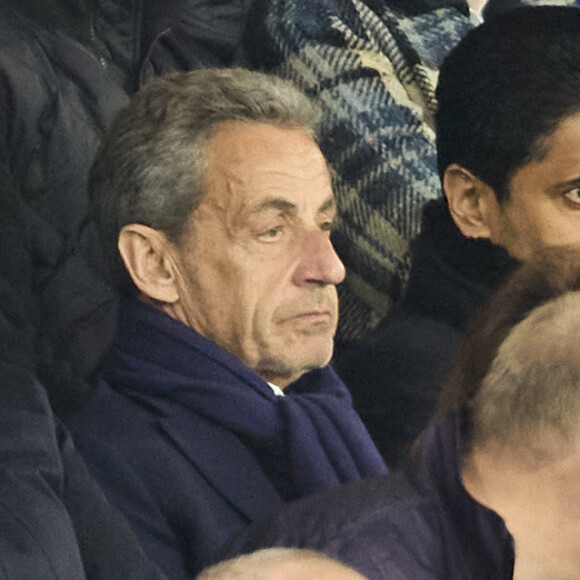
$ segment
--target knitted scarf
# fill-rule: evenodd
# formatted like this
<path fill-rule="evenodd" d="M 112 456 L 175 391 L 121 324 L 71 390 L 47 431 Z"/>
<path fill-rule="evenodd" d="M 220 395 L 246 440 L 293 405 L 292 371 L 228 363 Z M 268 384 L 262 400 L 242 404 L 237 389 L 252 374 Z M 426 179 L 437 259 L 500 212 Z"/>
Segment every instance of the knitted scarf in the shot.
<path fill-rule="evenodd" d="M 385 472 L 385 465 L 354 409 L 347 389 L 330 367 L 310 372 L 285 391 L 286 396 L 276 396 L 266 382 L 225 350 L 188 327 L 150 306 L 136 302 L 124 304 L 121 310 L 116 338 L 106 371 L 106 378 L 113 388 L 128 395 L 147 400 L 158 408 L 169 409 L 177 403 L 192 411 L 193 415 L 203 415 L 236 434 L 260 460 L 259 449 L 272 448 L 290 464 L 285 471 L 294 477 L 293 487 L 299 497 L 328 486 Z"/>

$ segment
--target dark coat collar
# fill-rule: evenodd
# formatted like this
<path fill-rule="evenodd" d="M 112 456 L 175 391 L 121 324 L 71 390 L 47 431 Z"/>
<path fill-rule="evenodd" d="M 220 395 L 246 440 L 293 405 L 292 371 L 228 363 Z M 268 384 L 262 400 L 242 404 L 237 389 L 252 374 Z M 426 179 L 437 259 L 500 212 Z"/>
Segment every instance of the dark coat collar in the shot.
<path fill-rule="evenodd" d="M 402 310 L 410 310 L 437 320 L 441 320 L 462 331 L 468 320 L 494 290 L 498 288 L 509 273 L 517 267 L 518 263 L 502 248 L 482 239 L 470 239 L 463 236 L 454 224 L 444 199 L 428 202 L 424 209 L 421 234 L 412 243 L 413 264 L 405 296 L 401 305 Z"/>

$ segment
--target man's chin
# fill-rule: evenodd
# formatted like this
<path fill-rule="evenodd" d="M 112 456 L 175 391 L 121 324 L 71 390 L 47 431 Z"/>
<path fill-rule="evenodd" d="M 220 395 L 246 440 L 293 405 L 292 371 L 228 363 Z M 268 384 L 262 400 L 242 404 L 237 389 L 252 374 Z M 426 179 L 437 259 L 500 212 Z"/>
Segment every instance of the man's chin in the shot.
<path fill-rule="evenodd" d="M 295 353 L 294 363 L 295 367 L 301 369 L 303 373 L 311 371 L 326 366 L 331 360 L 333 352 L 333 341 L 329 340 L 322 344 L 313 344 L 309 345 L 307 340 L 305 342 L 304 347 Z"/>
<path fill-rule="evenodd" d="M 333 339 L 327 339 L 323 341 L 304 340 L 300 343 L 296 343 L 289 347 L 278 357 L 271 357 L 269 361 L 264 361 L 263 366 L 265 370 L 257 372 L 262 378 L 283 388 L 298 380 L 300 377 L 309 372 L 326 366 L 331 360 L 333 352 Z"/>

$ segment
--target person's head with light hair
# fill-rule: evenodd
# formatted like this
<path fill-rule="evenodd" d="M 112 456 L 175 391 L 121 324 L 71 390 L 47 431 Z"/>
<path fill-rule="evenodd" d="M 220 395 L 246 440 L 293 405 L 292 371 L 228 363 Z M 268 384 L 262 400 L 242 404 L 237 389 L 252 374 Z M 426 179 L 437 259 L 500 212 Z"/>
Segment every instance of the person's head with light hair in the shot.
<path fill-rule="evenodd" d="M 580 340 L 580 291 L 576 290 L 549 301 L 533 310 L 528 316 L 514 327 L 500 346 L 488 373 L 471 403 L 472 443 L 485 446 L 491 442 L 525 448 L 534 462 L 548 460 L 568 451 L 580 441 L 580 358 L 578 351 Z"/>
<path fill-rule="evenodd" d="M 469 435 L 461 466 L 461 478 L 466 489 L 473 498 L 499 515 L 513 537 L 515 548 L 514 580 L 539 580 L 547 578 L 570 580 L 580 577 L 580 253 L 577 247 L 545 249 L 517 270 L 474 320 L 466 334 L 458 367 L 444 394 L 445 405 L 462 408 Z"/>
<path fill-rule="evenodd" d="M 324 554 L 310 550 L 291 548 L 268 548 L 244 555 L 219 563 L 204 570 L 195 580 L 366 580 L 363 576 L 353 569 Z"/>

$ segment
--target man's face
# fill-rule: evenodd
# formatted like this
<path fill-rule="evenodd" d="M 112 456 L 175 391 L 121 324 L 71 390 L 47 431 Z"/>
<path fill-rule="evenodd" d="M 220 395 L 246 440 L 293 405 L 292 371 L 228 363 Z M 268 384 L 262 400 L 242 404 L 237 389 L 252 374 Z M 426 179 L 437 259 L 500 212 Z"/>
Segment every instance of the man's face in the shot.
<path fill-rule="evenodd" d="M 176 262 L 179 273 L 179 300 L 176 317 L 231 353 L 266 380 L 285 387 L 306 371 L 326 365 L 331 358 L 338 313 L 336 285 L 344 279 L 345 270 L 330 241 L 330 232 L 335 220 L 336 209 L 327 165 L 317 145 L 302 129 L 288 129 L 260 123 L 247 124 L 230 122 L 223 124 L 207 143 L 206 154 L 205 197 L 191 216 L 188 229 L 176 249 Z"/>
<path fill-rule="evenodd" d="M 528 259 L 541 247 L 568 244 L 580 244 L 580 113 L 564 120 L 545 142 L 545 154 L 541 159 L 532 161 L 516 171 L 509 185 L 509 199 L 496 207 L 492 214 L 488 224 L 491 231 L 491 241 L 506 248 L 511 255 L 520 259 Z"/>

